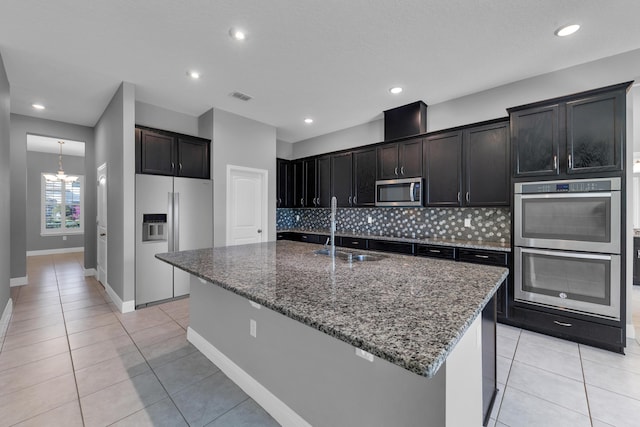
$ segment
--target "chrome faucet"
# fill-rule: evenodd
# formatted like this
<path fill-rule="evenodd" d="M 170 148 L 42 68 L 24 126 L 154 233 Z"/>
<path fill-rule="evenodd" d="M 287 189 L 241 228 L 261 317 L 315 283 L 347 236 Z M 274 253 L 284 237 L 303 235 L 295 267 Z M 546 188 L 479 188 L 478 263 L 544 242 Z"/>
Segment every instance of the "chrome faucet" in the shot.
<path fill-rule="evenodd" d="M 330 224 L 331 222 L 330 234 L 331 246 L 330 253 L 332 257 L 335 257 L 335 239 L 336 221 L 337 199 L 334 195 L 331 199 L 331 209 Z"/>

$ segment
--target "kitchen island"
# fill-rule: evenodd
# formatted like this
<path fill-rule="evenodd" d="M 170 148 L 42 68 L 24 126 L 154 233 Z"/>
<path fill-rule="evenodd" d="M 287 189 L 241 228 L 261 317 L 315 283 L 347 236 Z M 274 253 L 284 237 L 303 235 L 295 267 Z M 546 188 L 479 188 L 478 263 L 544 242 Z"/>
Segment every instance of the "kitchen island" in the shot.
<path fill-rule="evenodd" d="M 482 382 L 481 313 L 509 272 L 502 268 L 387 254 L 379 261 L 357 262 L 313 254 L 322 246 L 286 241 L 260 244 L 160 254 L 158 258 L 192 274 L 189 340 L 284 425 L 395 425 L 446 426 L 482 424 Z"/>

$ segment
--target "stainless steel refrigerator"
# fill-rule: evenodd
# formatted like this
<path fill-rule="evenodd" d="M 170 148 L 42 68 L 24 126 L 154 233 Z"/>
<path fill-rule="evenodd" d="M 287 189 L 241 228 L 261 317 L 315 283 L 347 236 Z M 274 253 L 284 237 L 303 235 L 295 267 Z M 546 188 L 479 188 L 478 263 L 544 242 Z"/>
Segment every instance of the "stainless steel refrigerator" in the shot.
<path fill-rule="evenodd" d="M 213 226 L 212 221 L 213 201 L 212 180 L 138 174 L 136 178 L 136 255 L 135 259 L 136 281 L 135 285 L 136 293 L 135 301 L 136 307 L 189 294 L 189 274 L 156 259 L 154 254 L 176 251 L 213 247 Z"/>

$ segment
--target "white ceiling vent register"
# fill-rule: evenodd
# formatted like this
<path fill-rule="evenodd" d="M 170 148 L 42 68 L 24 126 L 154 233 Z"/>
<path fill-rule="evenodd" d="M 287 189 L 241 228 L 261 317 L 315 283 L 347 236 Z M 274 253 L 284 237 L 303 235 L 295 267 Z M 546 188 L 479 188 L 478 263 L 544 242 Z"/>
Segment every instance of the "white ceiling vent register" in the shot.
<path fill-rule="evenodd" d="M 241 92 L 235 91 L 231 93 L 230 92 L 229 96 L 244 101 L 248 101 L 252 99 L 252 97 L 248 95 Z"/>

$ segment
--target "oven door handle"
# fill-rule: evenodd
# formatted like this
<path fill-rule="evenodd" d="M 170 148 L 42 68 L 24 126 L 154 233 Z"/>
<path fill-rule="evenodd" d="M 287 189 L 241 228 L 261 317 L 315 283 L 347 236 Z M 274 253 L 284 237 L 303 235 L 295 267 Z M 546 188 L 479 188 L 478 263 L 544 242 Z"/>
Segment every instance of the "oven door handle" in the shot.
<path fill-rule="evenodd" d="M 522 199 L 541 199 L 564 198 L 612 198 L 612 192 L 583 192 L 581 193 L 542 193 L 528 194 L 516 193 L 516 197 Z"/>
<path fill-rule="evenodd" d="M 590 259 L 603 260 L 607 261 L 612 260 L 612 256 L 619 256 L 616 254 L 611 255 L 607 254 L 587 253 L 571 252 L 563 250 L 546 250 L 534 249 L 522 247 L 516 247 L 517 252 L 528 253 L 551 256 L 556 257 L 573 258 L 580 259 Z"/>

